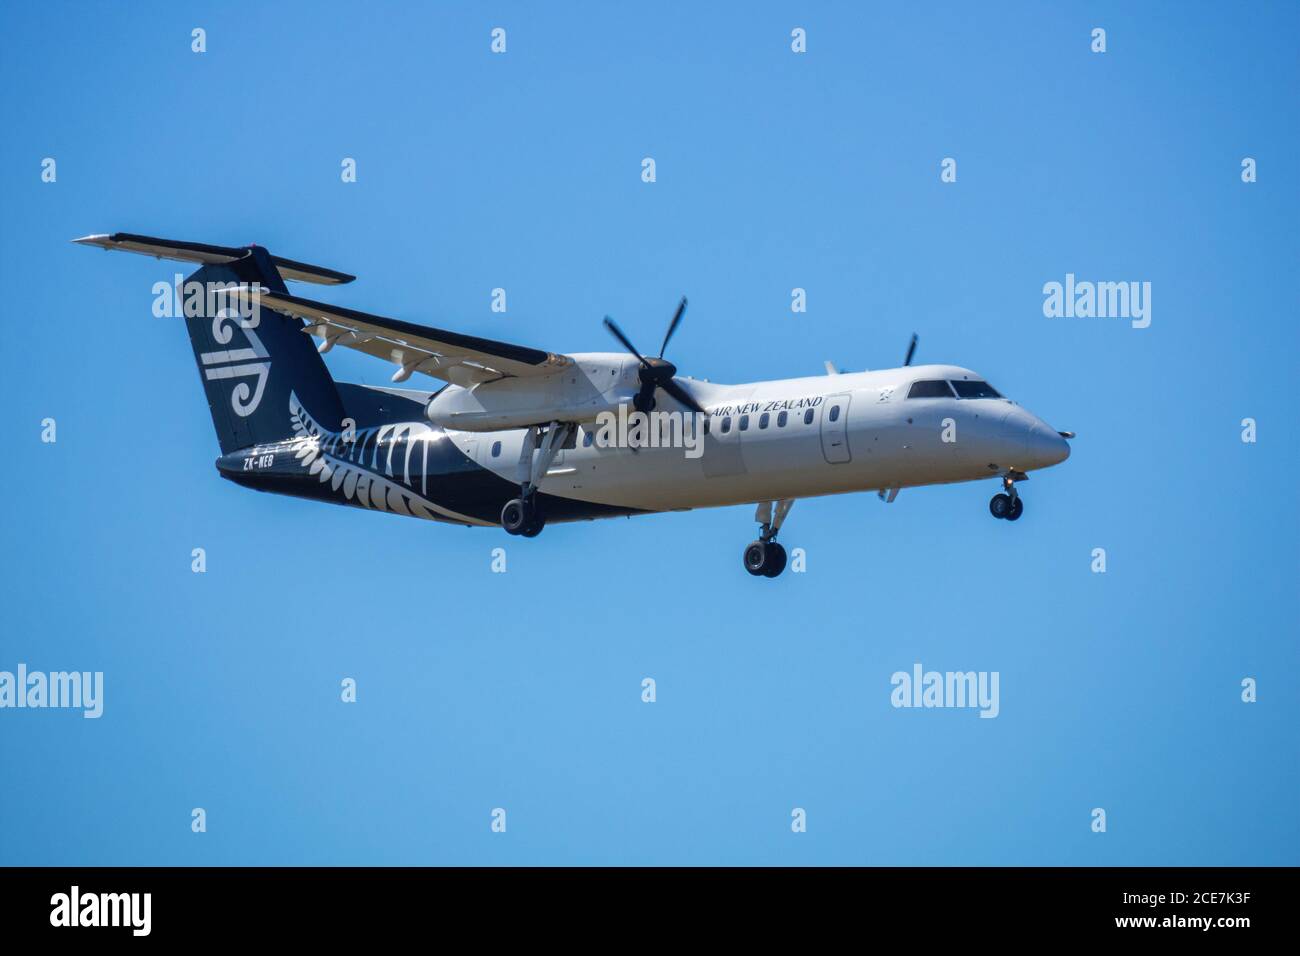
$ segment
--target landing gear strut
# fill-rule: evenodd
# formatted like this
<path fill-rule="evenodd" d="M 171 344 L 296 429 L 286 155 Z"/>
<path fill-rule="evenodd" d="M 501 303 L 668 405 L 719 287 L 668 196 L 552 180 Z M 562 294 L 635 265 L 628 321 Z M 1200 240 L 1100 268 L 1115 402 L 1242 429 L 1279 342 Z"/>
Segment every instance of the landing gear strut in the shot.
<path fill-rule="evenodd" d="M 540 426 L 533 426 L 527 432 L 521 451 L 518 470 L 521 483 L 520 496 L 507 502 L 501 512 L 501 525 L 508 533 L 532 538 L 540 533 L 546 523 L 536 498 L 537 488 L 557 454 L 565 445 L 575 427 L 570 423 L 553 422 L 544 429 Z"/>
<path fill-rule="evenodd" d="M 1028 480 L 1028 476 L 1022 472 L 1010 471 L 1002 478 L 1004 493 L 997 494 L 990 500 L 989 507 L 991 513 L 995 518 L 1013 521 L 1018 520 L 1024 509 L 1023 502 L 1016 490 L 1015 485 L 1017 481 Z"/>
<path fill-rule="evenodd" d="M 775 502 L 775 514 L 772 501 L 761 502 L 756 509 L 755 519 L 761 526 L 759 539 L 749 544 L 744 551 L 743 559 L 746 570 L 752 575 L 775 578 L 783 572 L 787 563 L 787 555 L 783 546 L 777 543 L 775 539 L 795 499 L 782 499 Z"/>

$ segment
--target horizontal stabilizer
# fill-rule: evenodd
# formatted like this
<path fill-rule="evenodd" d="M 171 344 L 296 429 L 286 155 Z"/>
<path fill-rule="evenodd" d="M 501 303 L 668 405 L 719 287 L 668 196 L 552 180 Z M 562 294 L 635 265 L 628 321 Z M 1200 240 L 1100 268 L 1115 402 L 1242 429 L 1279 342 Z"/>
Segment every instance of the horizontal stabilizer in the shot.
<path fill-rule="evenodd" d="M 109 250 L 127 251 L 167 259 L 206 265 L 226 264 L 247 257 L 251 247 L 232 247 L 158 238 L 126 233 L 92 235 L 73 240 L 80 244 L 97 246 Z M 271 255 L 271 260 L 283 279 L 329 285 L 343 284 L 354 281 L 355 276 L 329 269 Z"/>

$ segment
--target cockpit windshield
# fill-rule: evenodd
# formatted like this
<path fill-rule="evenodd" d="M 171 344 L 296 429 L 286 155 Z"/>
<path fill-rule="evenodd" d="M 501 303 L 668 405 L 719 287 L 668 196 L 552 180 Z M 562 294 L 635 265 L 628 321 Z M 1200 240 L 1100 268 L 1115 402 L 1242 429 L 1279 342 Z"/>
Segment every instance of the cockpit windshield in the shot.
<path fill-rule="evenodd" d="M 939 380 L 919 380 L 912 383 L 907 395 L 908 399 L 927 398 L 953 398 L 955 394 L 958 399 L 1002 398 L 1001 394 L 985 381 L 958 380 L 947 381 Z"/>
<path fill-rule="evenodd" d="M 908 393 L 908 398 L 951 398 L 952 394 L 947 382 L 940 380 L 921 380 L 913 383 Z"/>
<path fill-rule="evenodd" d="M 965 399 L 988 398 L 1003 398 L 988 382 L 979 381 L 953 380 L 951 384 L 955 390 L 958 398 Z"/>

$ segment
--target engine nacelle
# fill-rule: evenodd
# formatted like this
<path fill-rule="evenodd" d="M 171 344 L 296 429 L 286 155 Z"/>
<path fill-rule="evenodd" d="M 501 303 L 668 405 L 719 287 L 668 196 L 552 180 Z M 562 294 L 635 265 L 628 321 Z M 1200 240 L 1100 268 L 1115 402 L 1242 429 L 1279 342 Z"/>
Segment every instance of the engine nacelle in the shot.
<path fill-rule="evenodd" d="M 593 421 L 602 411 L 616 411 L 619 405 L 630 403 L 639 386 L 638 365 L 635 359 L 615 353 L 572 354 L 574 363 L 549 375 L 501 378 L 466 388 L 451 386 L 436 394 L 426 407 L 426 416 L 434 425 L 466 431 L 480 432 L 519 428 L 556 421 L 581 423 Z"/>

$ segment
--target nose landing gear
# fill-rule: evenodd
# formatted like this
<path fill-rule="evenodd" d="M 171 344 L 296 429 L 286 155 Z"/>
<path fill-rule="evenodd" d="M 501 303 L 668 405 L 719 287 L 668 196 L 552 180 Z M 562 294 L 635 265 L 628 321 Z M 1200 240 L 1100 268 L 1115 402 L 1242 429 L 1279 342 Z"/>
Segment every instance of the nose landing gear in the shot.
<path fill-rule="evenodd" d="M 775 539 L 795 499 L 782 499 L 775 502 L 776 508 L 773 514 L 773 501 L 761 502 L 756 509 L 755 520 L 759 522 L 761 527 L 759 539 L 749 544 L 744 551 L 743 559 L 745 568 L 751 575 L 775 578 L 783 572 L 787 564 L 787 555 L 783 546 L 777 543 Z"/>
<path fill-rule="evenodd" d="M 1022 472 L 1010 471 L 1002 480 L 1005 492 L 997 494 L 990 500 L 989 505 L 990 512 L 995 518 L 1013 521 L 1018 520 L 1024 509 L 1023 502 L 1015 488 L 1016 481 L 1028 480 L 1028 476 Z"/>

